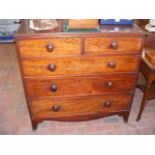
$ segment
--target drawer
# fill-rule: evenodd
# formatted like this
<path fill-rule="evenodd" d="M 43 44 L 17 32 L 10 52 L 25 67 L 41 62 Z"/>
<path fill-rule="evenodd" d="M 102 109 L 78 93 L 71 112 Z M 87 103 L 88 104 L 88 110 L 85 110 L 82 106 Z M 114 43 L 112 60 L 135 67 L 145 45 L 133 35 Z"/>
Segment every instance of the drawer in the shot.
<path fill-rule="evenodd" d="M 30 109 L 31 109 L 33 119 L 37 118 L 40 119 L 55 119 L 57 118 L 61 120 L 65 119 L 65 117 L 73 116 L 68 119 L 70 120 L 74 120 L 74 116 L 83 115 L 87 115 L 92 114 L 97 115 L 104 114 L 112 112 L 116 112 L 126 110 L 128 110 L 131 100 L 131 98 L 132 98 L 130 94 L 122 94 L 120 95 L 116 95 L 96 96 L 83 97 L 69 98 L 65 98 L 57 99 L 53 98 L 49 99 L 41 99 L 39 100 L 35 99 L 31 101 Z"/>
<path fill-rule="evenodd" d="M 73 96 L 92 95 L 96 95 L 108 93 L 116 93 L 126 91 L 130 91 L 134 89 L 134 87 L 136 80 L 136 74 L 132 74 L 126 75 L 127 74 L 121 75 L 117 74 L 119 75 L 113 75 L 95 76 L 77 77 L 73 77 L 54 79 L 30 79 L 26 81 L 26 87 L 29 97 L 39 97 L 58 96 Z"/>
<path fill-rule="evenodd" d="M 134 37 L 136 38 L 127 38 L 129 37 L 123 38 L 114 38 L 110 37 L 104 38 L 100 37 L 100 38 L 95 37 L 85 38 L 85 52 L 88 53 L 108 54 L 110 53 L 117 54 L 121 52 L 121 53 L 125 53 L 129 52 L 131 53 L 140 52 L 141 47 L 142 43 L 142 38 Z"/>
<path fill-rule="evenodd" d="M 23 57 L 50 57 L 65 55 L 80 55 L 81 46 L 80 43 L 81 43 L 80 38 L 51 38 L 47 39 L 40 39 L 26 40 L 22 40 L 18 43 L 20 55 Z"/>
<path fill-rule="evenodd" d="M 23 60 L 23 68 L 24 76 L 54 76 L 74 74 L 75 75 L 82 74 L 86 74 L 105 73 L 126 72 L 132 72 L 137 71 L 138 64 L 140 60 L 140 56 L 108 56 L 102 57 L 96 56 L 90 57 L 92 56 L 86 56 L 88 57 L 82 56 L 84 57 L 66 58 L 45 59 L 40 59 L 36 60 L 32 59 L 27 59 Z"/>

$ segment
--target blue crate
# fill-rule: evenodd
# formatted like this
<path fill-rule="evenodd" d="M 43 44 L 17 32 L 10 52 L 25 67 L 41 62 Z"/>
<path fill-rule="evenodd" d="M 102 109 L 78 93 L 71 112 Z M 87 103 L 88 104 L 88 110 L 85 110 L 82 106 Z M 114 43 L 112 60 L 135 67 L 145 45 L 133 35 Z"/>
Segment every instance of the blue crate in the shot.
<path fill-rule="evenodd" d="M 12 39 L 13 41 L 14 37 L 15 36 L 0 36 L 0 40 L 11 40 Z"/>
<path fill-rule="evenodd" d="M 118 20 L 114 19 L 100 19 L 100 24 L 103 25 L 115 25 L 119 24 L 120 25 L 133 25 L 134 21 L 133 19 L 122 19 Z"/>
<path fill-rule="evenodd" d="M 7 32 L 3 33 L 5 32 L 0 32 L 0 43 L 10 42 L 14 42 L 15 36 L 14 38 L 14 33 L 16 32 Z"/>
<path fill-rule="evenodd" d="M 5 43 L 6 41 L 6 43 L 10 42 L 14 42 L 15 38 L 14 35 L 18 28 L 19 28 L 20 24 L 21 23 L 15 23 L 11 20 L 0 20 L 0 43 Z"/>

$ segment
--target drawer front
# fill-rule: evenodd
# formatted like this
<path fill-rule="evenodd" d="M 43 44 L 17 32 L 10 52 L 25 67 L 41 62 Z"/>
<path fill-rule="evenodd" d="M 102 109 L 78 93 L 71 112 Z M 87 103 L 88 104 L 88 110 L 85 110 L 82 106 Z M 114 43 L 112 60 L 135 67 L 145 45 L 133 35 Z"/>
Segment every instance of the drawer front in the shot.
<path fill-rule="evenodd" d="M 82 74 L 86 74 L 105 73 L 126 72 L 132 72 L 137 71 L 137 66 L 140 60 L 140 56 L 112 56 L 100 57 L 94 56 L 92 57 L 86 57 L 66 58 L 62 58 L 43 60 L 44 59 L 34 60 L 29 60 L 27 59 L 23 60 L 23 68 L 24 76 L 55 76 L 64 75 L 75 74 L 73 75 Z"/>
<path fill-rule="evenodd" d="M 132 98 L 130 94 L 121 94 L 123 95 L 95 96 L 84 97 L 72 98 L 68 98 L 54 99 L 56 98 L 49 99 L 35 100 L 35 99 L 31 101 L 31 106 L 30 106 L 33 118 L 39 118 L 43 119 L 57 118 L 63 119 L 63 117 L 68 116 L 86 115 L 89 114 L 95 114 L 95 115 L 119 111 L 128 110 L 131 100 L 131 98 Z M 69 119 L 74 119 L 74 117 Z"/>
<path fill-rule="evenodd" d="M 36 80 L 31 79 L 27 80 L 26 85 L 27 90 L 29 97 L 39 97 L 58 96 L 73 96 L 92 95 L 97 95 L 107 93 L 112 93 L 116 92 L 116 93 L 125 91 L 129 91 L 133 90 L 136 80 L 136 74 L 130 74 L 128 75 L 111 75 L 83 77 L 73 77 L 54 79 L 42 79 L 44 80 L 38 79 L 34 79 Z"/>
<path fill-rule="evenodd" d="M 80 43 L 80 38 L 50 38 L 52 39 L 37 40 L 39 39 L 27 40 L 23 40 L 19 41 L 18 45 L 19 47 L 20 55 L 23 57 L 51 57 L 65 55 L 65 54 L 70 55 L 80 55 L 81 46 Z"/>
<path fill-rule="evenodd" d="M 134 53 L 139 51 L 140 52 L 142 41 L 142 39 L 140 38 L 110 38 L 98 38 L 93 37 L 89 38 L 86 38 L 85 41 L 85 52 L 87 53 L 106 54 L 110 53 L 117 54 L 120 52 L 127 52 Z"/>

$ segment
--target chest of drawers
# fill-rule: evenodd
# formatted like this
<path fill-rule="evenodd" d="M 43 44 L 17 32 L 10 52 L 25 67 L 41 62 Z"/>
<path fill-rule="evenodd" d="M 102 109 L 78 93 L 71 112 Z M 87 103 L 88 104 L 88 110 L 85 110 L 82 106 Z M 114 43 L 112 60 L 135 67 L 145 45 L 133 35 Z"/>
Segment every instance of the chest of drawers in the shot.
<path fill-rule="evenodd" d="M 27 21 L 23 22 L 21 28 L 16 36 L 16 42 L 21 74 L 22 79 L 33 128 L 36 129 L 39 122 L 46 120 L 74 121 L 88 120 L 106 116 L 115 115 L 123 116 L 125 122 L 127 121 L 129 116 L 139 67 L 141 51 L 143 47 L 144 34 L 137 26 L 123 26 L 125 27 L 117 26 L 117 32 L 111 32 L 111 30 L 115 30 L 115 26 L 101 26 L 100 28 L 101 32 L 93 33 L 95 32 L 88 33 L 70 32 L 64 33 L 62 29 L 62 24 L 63 20 L 60 20 L 58 28 L 50 32 L 43 33 L 35 32 L 29 29 Z"/>

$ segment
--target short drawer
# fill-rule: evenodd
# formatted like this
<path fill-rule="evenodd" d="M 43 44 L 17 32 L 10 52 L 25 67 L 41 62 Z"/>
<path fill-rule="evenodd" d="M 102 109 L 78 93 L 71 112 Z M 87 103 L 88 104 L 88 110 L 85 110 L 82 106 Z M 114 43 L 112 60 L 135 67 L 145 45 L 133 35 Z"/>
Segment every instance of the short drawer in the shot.
<path fill-rule="evenodd" d="M 40 59 L 36 60 L 32 59 L 27 59 L 23 60 L 23 68 L 24 76 L 50 76 L 69 75 L 87 74 L 106 73 L 125 72 L 132 72 L 137 71 L 138 65 L 140 60 L 140 56 L 110 56 L 100 57 L 96 56 L 90 57 L 92 56 L 88 56 L 86 57 L 66 58 L 46 59 Z"/>
<path fill-rule="evenodd" d="M 107 54 L 111 53 L 115 54 L 122 53 L 133 53 L 140 52 L 141 47 L 142 43 L 142 38 L 130 38 L 126 37 L 122 38 L 113 38 L 109 37 L 105 38 L 101 37 L 100 38 L 95 37 L 85 38 L 85 51 L 86 53 Z"/>
<path fill-rule="evenodd" d="M 136 74 L 122 75 L 124 74 L 120 75 L 119 74 L 118 75 L 114 75 L 94 76 L 90 76 L 76 77 L 72 77 L 53 79 L 30 79 L 26 80 L 26 87 L 29 97 L 35 97 L 64 96 L 71 96 L 96 95 L 110 93 L 115 93 L 127 91 L 132 91 L 134 88 L 136 80 Z"/>
<path fill-rule="evenodd" d="M 38 39 L 20 40 L 18 44 L 19 48 L 20 55 L 23 57 L 50 57 L 65 55 L 80 55 L 80 51 L 81 47 L 80 42 L 81 44 L 80 38 L 50 38 L 48 39 Z"/>
<path fill-rule="evenodd" d="M 31 102 L 30 108 L 32 113 L 32 118 L 35 119 L 35 118 L 40 119 L 52 119 L 66 120 L 65 116 L 69 118 L 69 120 L 74 120 L 74 115 L 76 120 L 77 116 L 81 115 L 85 116 L 91 114 L 97 115 L 104 114 L 126 110 L 129 108 L 131 100 L 131 94 L 122 94 L 120 95 L 93 96 L 85 97 L 63 98 L 59 99 L 54 98 L 48 99 L 39 99 L 41 100 L 33 99 Z"/>

